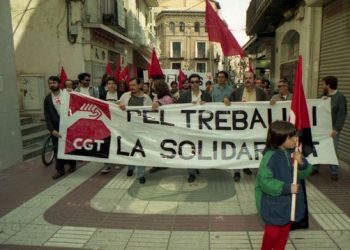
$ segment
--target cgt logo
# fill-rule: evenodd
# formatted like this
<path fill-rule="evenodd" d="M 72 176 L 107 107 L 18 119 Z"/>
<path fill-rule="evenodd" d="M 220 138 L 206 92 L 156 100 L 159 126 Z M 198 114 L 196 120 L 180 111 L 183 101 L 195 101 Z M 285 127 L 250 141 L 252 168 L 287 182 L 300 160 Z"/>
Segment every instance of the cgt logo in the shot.
<path fill-rule="evenodd" d="M 111 117 L 108 104 L 104 103 L 99 100 L 71 93 L 69 108 L 71 117 L 76 111 L 87 112 L 89 118 L 80 118 L 67 129 L 67 135 L 65 149 L 65 154 L 94 157 L 103 158 L 109 158 L 109 150 L 111 138 L 111 132 L 100 119 L 103 115 L 110 120 Z"/>

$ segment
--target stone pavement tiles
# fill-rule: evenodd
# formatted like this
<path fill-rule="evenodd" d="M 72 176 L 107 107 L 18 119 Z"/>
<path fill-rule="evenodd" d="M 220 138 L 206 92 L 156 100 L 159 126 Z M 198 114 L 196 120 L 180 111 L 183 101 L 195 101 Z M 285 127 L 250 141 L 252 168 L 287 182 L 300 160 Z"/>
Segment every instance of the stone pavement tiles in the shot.
<path fill-rule="evenodd" d="M 186 170 L 168 169 L 146 176 L 147 180 L 146 185 L 139 185 L 135 177 L 126 177 L 126 168 L 118 167 L 110 174 L 103 176 L 98 173 L 103 164 L 89 163 L 77 171 L 59 181 L 0 218 L 0 249 L 55 249 L 55 247 L 89 249 L 260 249 L 262 234 L 262 226 L 257 215 L 254 200 L 254 176 L 243 176 L 241 182 L 233 183 L 231 171 L 215 170 L 201 170 L 199 177 L 194 183 L 188 185 Z M 307 183 L 311 226 L 309 230 L 301 230 L 290 233 L 287 249 L 350 249 L 350 227 L 349 192 L 345 183 L 344 188 L 322 176 L 318 176 Z M 341 172 L 343 180 L 350 175 L 346 172 Z M 342 201 L 338 200 L 342 196 Z"/>

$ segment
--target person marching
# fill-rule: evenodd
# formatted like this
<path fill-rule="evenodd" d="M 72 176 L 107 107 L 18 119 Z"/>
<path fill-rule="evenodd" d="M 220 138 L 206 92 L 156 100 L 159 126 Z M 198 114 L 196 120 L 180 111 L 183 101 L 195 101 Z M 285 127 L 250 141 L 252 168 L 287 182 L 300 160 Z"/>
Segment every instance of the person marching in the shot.
<path fill-rule="evenodd" d="M 292 155 L 292 150 L 296 148 L 297 143 L 296 130 L 292 123 L 284 121 L 276 121 L 270 124 L 267 135 L 266 144 L 260 164 L 256 180 L 255 191 L 256 205 L 260 216 L 265 224 L 261 250 L 272 249 L 285 249 L 290 229 L 291 223 L 290 219 L 291 213 L 292 194 L 296 194 L 296 200 L 295 221 L 297 222 L 304 218 L 306 208 L 303 188 L 299 180 L 304 179 L 310 175 L 312 171 L 312 165 L 304 158 L 300 152 L 294 152 Z M 298 162 L 298 180 L 297 184 L 293 184 L 293 159 Z"/>

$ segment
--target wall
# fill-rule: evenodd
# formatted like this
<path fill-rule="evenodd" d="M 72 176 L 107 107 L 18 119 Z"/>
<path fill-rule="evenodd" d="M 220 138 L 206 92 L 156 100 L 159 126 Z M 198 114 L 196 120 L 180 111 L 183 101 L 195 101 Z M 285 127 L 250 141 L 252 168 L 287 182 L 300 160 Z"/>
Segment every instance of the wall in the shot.
<path fill-rule="evenodd" d="M 275 58 L 275 77 L 274 82 L 277 82 L 280 76 L 281 52 L 281 46 L 283 39 L 288 31 L 295 30 L 299 33 L 300 37 L 299 54 L 303 56 L 303 80 L 304 90 L 307 98 L 316 98 L 317 96 L 318 70 L 319 66 L 321 29 L 322 19 L 322 8 L 316 7 L 299 7 L 299 14 L 301 14 L 304 8 L 304 19 L 297 20 L 298 16 L 294 17 L 291 21 L 286 22 L 276 29 Z"/>
<path fill-rule="evenodd" d="M 69 78 L 76 79 L 78 73 L 82 72 L 85 69 L 82 42 L 81 27 L 79 29 L 79 34 L 76 44 L 71 44 L 67 38 L 67 12 L 66 1 L 49 1 L 43 0 L 21 1 L 11 0 L 11 6 L 16 58 L 17 78 L 17 83 L 19 91 L 20 108 L 23 109 L 23 97 L 24 99 L 23 87 L 19 80 L 19 75 L 42 75 L 46 80 L 48 76 L 59 74 L 61 65 L 64 67 Z M 72 2 L 72 21 L 79 26 L 81 26 L 81 11 L 79 2 L 76 3 Z M 48 88 L 45 80 L 44 86 L 38 86 L 46 90 L 38 97 L 43 102 L 44 94 L 48 92 Z"/>
<path fill-rule="evenodd" d="M 1 118 L 0 127 L 0 170 L 22 161 L 22 148 L 18 101 L 17 100 L 16 73 L 14 52 L 12 35 L 10 4 L 9 0 L 0 0 L 0 34 L 2 34 L 0 37 L 0 114 Z"/>

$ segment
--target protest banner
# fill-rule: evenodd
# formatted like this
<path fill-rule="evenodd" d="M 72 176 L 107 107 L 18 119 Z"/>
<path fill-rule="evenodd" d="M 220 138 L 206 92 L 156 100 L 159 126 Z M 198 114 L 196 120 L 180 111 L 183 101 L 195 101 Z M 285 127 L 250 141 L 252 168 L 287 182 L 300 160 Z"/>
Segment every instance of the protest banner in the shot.
<path fill-rule="evenodd" d="M 63 99 L 61 114 L 60 132 L 62 137 L 59 141 L 58 158 L 136 165 L 182 168 L 206 168 L 229 169 L 256 168 L 261 160 L 268 126 L 273 120 L 288 120 L 290 107 L 290 101 L 279 102 L 272 106 L 267 102 L 259 102 L 235 103 L 230 106 L 226 106 L 222 103 L 208 103 L 203 105 L 183 104 L 166 105 L 153 112 L 150 107 L 128 107 L 124 112 L 115 104 L 109 103 L 77 93 L 72 93 Z M 308 100 L 308 107 L 314 145 L 314 151 L 308 158 L 311 163 L 338 164 L 330 132 L 332 129 L 330 100 Z"/>

